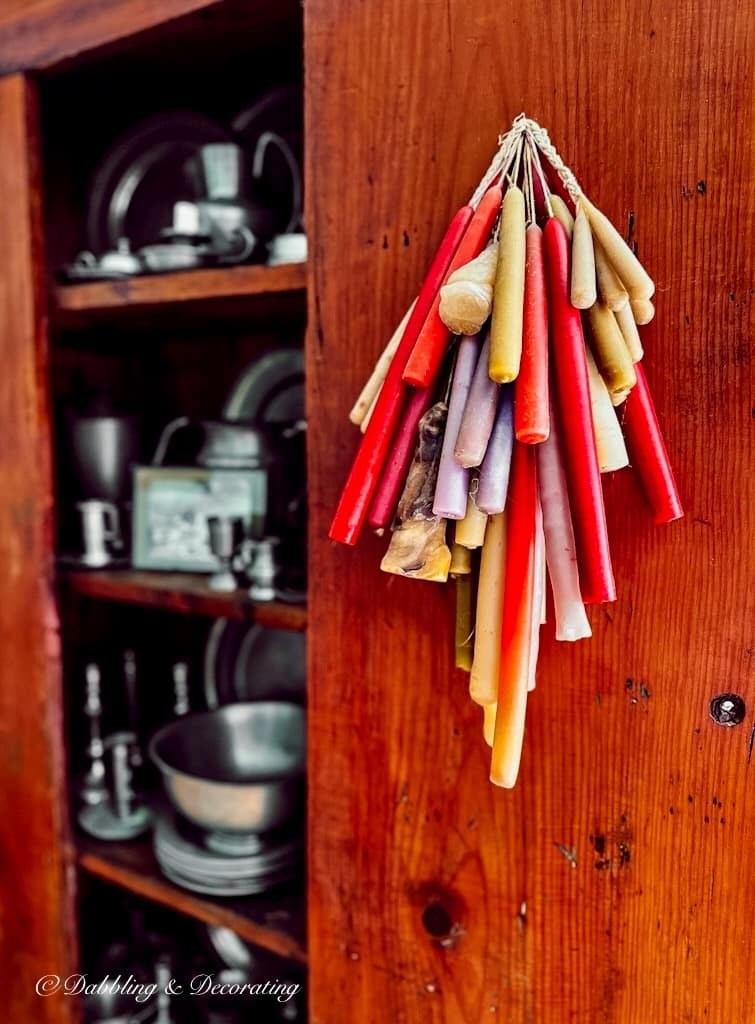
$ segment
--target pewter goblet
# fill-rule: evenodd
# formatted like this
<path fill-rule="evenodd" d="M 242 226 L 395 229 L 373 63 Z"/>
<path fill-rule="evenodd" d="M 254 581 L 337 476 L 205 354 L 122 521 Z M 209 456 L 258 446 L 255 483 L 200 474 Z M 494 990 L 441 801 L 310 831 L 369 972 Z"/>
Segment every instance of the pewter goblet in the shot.
<path fill-rule="evenodd" d="M 224 592 L 234 591 L 237 585 L 232 569 L 232 563 L 234 555 L 244 537 L 244 528 L 243 519 L 225 516 L 210 516 L 207 520 L 211 550 L 221 563 L 219 571 L 213 574 L 208 581 L 208 587 L 212 590 Z"/>

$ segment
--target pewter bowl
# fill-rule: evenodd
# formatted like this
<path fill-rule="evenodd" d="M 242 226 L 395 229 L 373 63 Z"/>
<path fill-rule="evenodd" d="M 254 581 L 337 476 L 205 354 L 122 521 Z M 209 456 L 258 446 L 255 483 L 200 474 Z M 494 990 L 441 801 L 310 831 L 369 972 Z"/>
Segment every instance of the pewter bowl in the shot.
<path fill-rule="evenodd" d="M 281 702 L 250 702 L 226 705 L 216 710 L 188 715 L 166 725 L 153 736 L 149 748 L 151 758 L 161 771 L 166 792 L 176 809 L 193 823 L 204 830 L 235 833 L 264 832 L 279 828 L 289 822 L 299 809 L 302 803 L 306 748 L 304 711 L 300 706 Z"/>

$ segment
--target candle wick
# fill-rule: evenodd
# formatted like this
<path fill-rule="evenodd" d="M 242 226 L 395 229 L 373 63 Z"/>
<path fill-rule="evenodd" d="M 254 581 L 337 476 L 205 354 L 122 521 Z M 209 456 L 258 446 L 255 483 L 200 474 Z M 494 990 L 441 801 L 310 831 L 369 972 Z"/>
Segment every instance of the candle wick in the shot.
<path fill-rule="evenodd" d="M 525 146 L 525 140 L 524 131 L 518 136 L 515 163 L 513 173 L 513 179 L 510 183 L 514 186 L 516 186 L 519 176 L 520 165 L 522 156 Z"/>
<path fill-rule="evenodd" d="M 527 143 L 525 158 L 525 195 L 527 207 L 527 225 L 530 226 L 536 223 L 537 216 L 534 189 L 534 185 L 532 165 L 532 153 L 529 135 L 526 139 Z"/>
<path fill-rule="evenodd" d="M 532 154 L 543 191 L 546 210 L 549 218 L 553 217 L 553 210 L 550 198 L 550 190 L 546 181 L 540 158 L 540 154 L 534 134 L 530 134 L 530 142 Z"/>

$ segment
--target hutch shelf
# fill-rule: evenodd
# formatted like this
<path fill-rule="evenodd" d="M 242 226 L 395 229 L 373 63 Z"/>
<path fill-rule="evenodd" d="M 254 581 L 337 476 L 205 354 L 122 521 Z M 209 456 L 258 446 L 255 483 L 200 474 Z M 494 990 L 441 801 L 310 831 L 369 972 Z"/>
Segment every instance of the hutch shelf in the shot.
<path fill-rule="evenodd" d="M 305 899 L 303 882 L 288 883 L 285 887 L 259 896 L 217 900 L 197 895 L 173 884 L 161 873 L 148 840 L 115 843 L 99 841 L 90 837 L 77 836 L 73 856 L 80 870 L 142 897 L 209 924 L 230 928 L 242 939 L 283 957 L 306 964 L 305 939 Z"/>
<path fill-rule="evenodd" d="M 222 593 L 208 590 L 205 576 L 180 573 L 166 573 L 131 570 L 101 571 L 67 571 L 61 575 L 61 586 L 79 595 L 111 601 L 116 601 L 180 613 L 253 621 L 265 626 L 300 631 L 306 629 L 307 615 L 305 607 L 281 602 L 255 603 L 250 599 L 246 590 L 239 589 L 234 592 Z"/>
<path fill-rule="evenodd" d="M 307 268 L 305 262 L 270 267 L 257 265 L 207 269 L 128 278 L 120 280 L 58 285 L 54 288 L 52 307 L 55 320 L 64 325 L 79 320 L 114 321 L 132 313 L 147 314 L 161 318 L 200 314 L 220 317 L 241 313 L 257 315 L 262 311 L 274 314 L 276 307 L 304 308 Z"/>

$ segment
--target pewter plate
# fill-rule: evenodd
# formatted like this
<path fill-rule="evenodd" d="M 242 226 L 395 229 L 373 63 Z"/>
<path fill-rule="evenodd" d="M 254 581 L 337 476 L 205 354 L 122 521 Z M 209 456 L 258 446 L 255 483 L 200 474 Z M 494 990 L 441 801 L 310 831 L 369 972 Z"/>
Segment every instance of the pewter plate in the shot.
<path fill-rule="evenodd" d="M 235 421 L 241 420 L 261 424 L 291 423 L 305 419 L 304 384 L 304 355 L 302 349 L 288 348 L 270 352 L 250 364 L 238 378 L 225 404 L 222 415 L 224 419 Z"/>
<path fill-rule="evenodd" d="M 133 251 L 159 240 L 161 230 L 172 225 L 174 203 L 180 200 L 196 201 L 203 193 L 202 179 L 195 160 L 202 145 L 229 141 L 229 133 L 210 118 L 189 111 L 174 111 L 158 114 L 140 122 L 115 141 L 95 172 L 88 202 L 86 221 L 87 247 L 97 254 L 116 248 L 119 237 L 128 237 Z"/>
<path fill-rule="evenodd" d="M 224 704 L 260 700 L 281 700 L 304 701 L 306 693 L 306 638 L 304 633 L 266 627 L 258 624 L 244 625 L 226 620 L 217 620 L 210 631 L 205 652 L 204 675 L 205 698 L 208 708 L 214 709 Z"/>
<path fill-rule="evenodd" d="M 201 894 L 217 896 L 238 896 L 259 894 L 296 877 L 298 873 L 298 865 L 293 865 L 289 868 L 280 871 L 258 880 L 248 880 L 235 884 L 226 883 L 214 884 L 207 884 L 187 877 L 161 864 L 162 872 L 176 884 L 182 887 Z"/>

